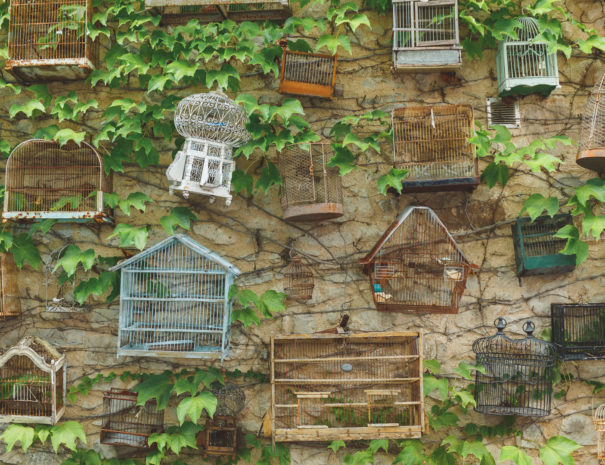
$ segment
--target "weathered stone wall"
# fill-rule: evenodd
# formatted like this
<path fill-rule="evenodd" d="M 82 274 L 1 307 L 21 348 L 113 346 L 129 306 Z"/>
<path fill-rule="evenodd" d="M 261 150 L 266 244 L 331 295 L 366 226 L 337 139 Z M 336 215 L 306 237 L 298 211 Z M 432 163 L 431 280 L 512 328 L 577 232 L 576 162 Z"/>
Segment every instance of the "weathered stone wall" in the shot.
<path fill-rule="evenodd" d="M 334 326 L 343 312 L 351 314 L 351 329 L 361 331 L 423 329 L 425 358 L 436 358 L 450 371 L 461 361 L 474 361 L 471 345 L 476 338 L 494 333 L 492 322 L 500 314 L 508 319 L 510 332 L 520 332 L 521 324 L 530 317 L 536 324 L 538 334 L 548 328 L 551 302 L 589 303 L 605 301 L 605 246 L 595 242 L 590 244 L 590 258 L 572 273 L 524 278 L 521 284 L 516 276 L 510 228 L 526 197 L 533 192 L 558 196 L 564 204 L 574 186 L 594 176 L 575 164 L 575 147 L 556 148 L 565 161 L 551 174 L 515 171 L 505 188 L 482 185 L 470 193 L 441 193 L 381 196 L 376 189 L 376 180 L 390 168 L 392 147 L 384 146 L 381 154 L 363 154 L 358 169 L 343 177 L 345 212 L 343 218 L 318 224 L 293 225 L 283 221 L 277 188 L 248 200 L 237 196 L 228 209 L 220 199 L 211 205 L 205 197 L 192 196 L 188 201 L 169 194 L 165 173 L 174 146 L 161 144 L 161 166 L 145 170 L 129 165 L 124 173 L 114 175 L 114 190 L 123 197 L 132 191 L 143 191 L 154 200 L 145 214 L 134 213 L 129 218 L 116 209 L 116 221 L 151 227 L 149 246 L 167 237 L 158 220 L 178 204 L 190 207 L 199 218 L 189 235 L 237 265 L 244 273 L 237 284 L 259 291 L 282 288 L 282 272 L 287 263 L 288 247 L 294 247 L 314 269 L 316 286 L 313 299 L 305 305 L 289 302 L 285 314 L 246 330 L 238 323 L 232 327 L 231 352 L 222 367 L 269 372 L 268 345 L 271 335 L 312 332 Z M 425 205 L 434 209 L 479 271 L 470 278 L 457 315 L 417 316 L 376 312 L 367 281 L 356 261 L 368 251 L 406 205 Z M 454 79 L 445 74 L 394 74 L 391 70 L 390 32 L 392 15 L 370 15 L 374 31 L 362 27 L 352 39 L 355 53 L 339 57 L 337 83 L 344 86 L 344 96 L 329 100 L 300 98 L 312 127 L 327 136 L 331 126 L 342 116 L 380 109 L 388 112 L 398 104 L 469 103 L 474 106 L 476 120 L 486 126 L 485 99 L 497 95 L 495 50 L 486 51 L 482 59 L 470 62 L 466 56 Z M 25 267 L 19 275 L 24 312 L 21 319 L 3 321 L 0 327 L 1 347 L 9 347 L 26 334 L 43 337 L 67 354 L 68 385 L 79 382 L 84 375 L 126 371 L 155 371 L 207 364 L 206 360 L 117 358 L 118 301 L 108 306 L 101 299 L 90 301 L 90 311 L 71 314 L 51 314 L 45 311 L 44 272 Z M 575 54 L 568 60 L 559 54 L 560 87 L 548 98 L 529 96 L 521 99 L 522 129 L 512 130 L 516 144 L 524 145 L 536 137 L 564 133 L 577 141 L 580 121 L 588 91 L 602 70 L 601 57 Z M 517 418 L 516 426 L 525 434 L 517 443 L 532 449 L 553 435 L 564 434 L 586 446 L 578 454 L 578 464 L 596 464 L 596 438 L 591 421 L 591 406 L 601 402 L 584 382 L 570 383 L 564 398 L 554 401 L 553 415 L 540 419 Z M 105 255 L 120 255 L 117 238 L 108 239 L 114 227 L 107 225 L 84 224 L 58 224 L 45 236 L 35 235 L 41 251 L 47 253 L 69 242 Z M 107 385 L 96 385 L 89 396 L 79 396 L 77 403 L 69 404 L 65 418 L 85 423 L 89 446 L 101 449 L 108 456 L 132 452 L 98 445 L 102 394 Z M 116 98 L 151 99 L 135 88 L 108 89 L 100 86 L 93 90 L 85 83 L 51 83 L 52 93 L 63 94 L 75 89 L 81 101 L 95 97 L 101 105 L 81 124 L 92 132 L 101 125 L 101 110 Z M 50 123 L 7 118 L 10 105 L 28 98 L 5 91 L 0 105 L 1 135 L 13 144 L 30 137 L 39 125 Z M 270 400 L 269 384 L 246 384 L 246 402 L 240 424 L 245 432 L 257 432 Z M 320 444 L 292 445 L 292 464 L 340 464 L 343 452 L 335 454 Z M 280 102 L 277 79 L 250 72 L 242 81 L 242 91 L 258 95 L 264 103 Z M 604 33 L 604 3 L 590 0 L 567 0 L 567 9 L 584 22 Z M 56 463 L 58 459 L 49 449 L 36 447 L 25 456 L 17 450 L 0 456 L 0 463 L 15 464 Z M 585 380 L 597 380 L 604 374 L 602 362 L 565 363 L 561 369 Z M 477 423 L 495 424 L 501 418 L 470 414 Z M 204 89 L 190 88 L 174 92 L 182 96 Z M 441 435 L 432 433 L 422 440 L 434 443 Z M 174 411 L 168 411 L 167 422 L 176 422 Z M 317 7 L 308 7 L 308 14 L 321 14 Z M 494 451 L 503 444 L 495 441 L 488 446 Z M 194 456 L 184 461 L 195 464 Z"/>

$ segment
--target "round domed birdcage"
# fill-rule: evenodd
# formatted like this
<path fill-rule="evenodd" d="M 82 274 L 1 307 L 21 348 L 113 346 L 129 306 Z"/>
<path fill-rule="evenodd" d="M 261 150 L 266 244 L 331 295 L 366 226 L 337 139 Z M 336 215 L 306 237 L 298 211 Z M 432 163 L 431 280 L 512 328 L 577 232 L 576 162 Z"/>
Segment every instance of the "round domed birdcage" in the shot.
<path fill-rule="evenodd" d="M 232 174 L 235 166 L 232 155 L 232 149 L 245 143 L 251 138 L 245 127 L 247 116 L 245 110 L 222 93 L 217 91 L 185 97 L 178 105 L 174 119 L 177 131 L 186 138 L 183 148 L 178 153 L 167 171 L 168 180 L 172 182 L 170 192 L 177 190 L 182 192 L 186 199 L 191 192 L 211 197 L 211 202 L 216 197 L 224 197 L 228 206 L 231 201 L 230 187 Z"/>
<path fill-rule="evenodd" d="M 556 354 L 554 344 L 535 338 L 533 334 L 535 327 L 531 321 L 527 321 L 523 327 L 527 337 L 519 339 L 513 339 L 504 334 L 506 320 L 500 316 L 494 323 L 498 331 L 495 335 L 478 339 L 473 344 L 477 364 L 484 367 L 485 373 L 477 371 L 475 389 L 476 410 L 483 413 L 501 415 L 544 416 L 550 413 L 551 405 L 553 370 Z"/>
<path fill-rule="evenodd" d="M 237 416 L 245 406 L 245 394 L 239 386 L 233 383 L 227 383 L 224 385 L 211 389 L 212 394 L 217 398 L 217 407 L 214 415 L 223 416 Z"/>
<path fill-rule="evenodd" d="M 582 119 L 582 123 L 577 162 L 582 167 L 600 172 L 605 170 L 605 72 L 592 90 L 589 96 Z"/>
<path fill-rule="evenodd" d="M 304 303 L 312 298 L 314 286 L 314 278 L 311 269 L 303 263 L 301 257 L 294 257 L 284 271 L 285 284 L 284 287 L 284 293 L 291 298 Z"/>
<path fill-rule="evenodd" d="M 593 417 L 594 422 L 597 435 L 597 455 L 599 464 L 605 464 L 605 404 L 601 404 L 595 411 Z"/>

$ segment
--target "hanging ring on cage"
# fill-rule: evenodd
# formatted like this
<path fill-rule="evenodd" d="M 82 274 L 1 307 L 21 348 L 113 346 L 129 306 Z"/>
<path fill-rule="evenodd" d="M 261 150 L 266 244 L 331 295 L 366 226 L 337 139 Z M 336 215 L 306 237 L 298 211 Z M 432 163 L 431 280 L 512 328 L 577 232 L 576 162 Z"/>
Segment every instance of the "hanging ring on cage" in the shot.
<path fill-rule="evenodd" d="M 523 326 L 523 331 L 529 336 L 533 336 L 533 333 L 535 329 L 535 325 L 531 320 L 526 322 L 525 322 Z"/>
<path fill-rule="evenodd" d="M 506 320 L 502 317 L 497 317 L 494 321 L 494 325 L 498 330 L 499 333 L 502 333 L 505 328 L 506 328 L 507 324 Z"/>

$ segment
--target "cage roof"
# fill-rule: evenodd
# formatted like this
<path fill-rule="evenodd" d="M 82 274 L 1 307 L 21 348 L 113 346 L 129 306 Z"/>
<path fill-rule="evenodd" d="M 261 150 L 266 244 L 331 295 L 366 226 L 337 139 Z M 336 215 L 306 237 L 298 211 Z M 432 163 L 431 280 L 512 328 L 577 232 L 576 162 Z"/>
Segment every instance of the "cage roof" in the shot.
<path fill-rule="evenodd" d="M 111 268 L 110 271 L 116 271 L 123 268 L 128 265 L 136 263 L 160 251 L 176 242 L 178 242 L 196 253 L 205 257 L 215 262 L 236 276 L 240 276 L 241 272 L 238 268 L 214 252 L 211 251 L 188 236 L 183 234 L 176 234 L 163 240 L 151 247 L 130 258 L 123 261 Z"/>
<path fill-rule="evenodd" d="M 514 28 L 517 34 L 518 38 L 506 37 L 503 42 L 515 42 L 519 41 L 523 42 L 527 41 L 531 41 L 539 35 L 540 33 L 536 19 L 529 17 L 520 17 L 516 19 L 517 24 Z"/>
<path fill-rule="evenodd" d="M 64 358 L 64 355 L 60 354 L 50 343 L 40 338 L 33 336 L 26 336 L 19 341 L 16 345 L 11 347 L 5 351 L 0 353 L 0 365 L 14 356 L 27 355 L 35 361 L 42 361 L 48 370 L 52 362 L 57 362 Z"/>

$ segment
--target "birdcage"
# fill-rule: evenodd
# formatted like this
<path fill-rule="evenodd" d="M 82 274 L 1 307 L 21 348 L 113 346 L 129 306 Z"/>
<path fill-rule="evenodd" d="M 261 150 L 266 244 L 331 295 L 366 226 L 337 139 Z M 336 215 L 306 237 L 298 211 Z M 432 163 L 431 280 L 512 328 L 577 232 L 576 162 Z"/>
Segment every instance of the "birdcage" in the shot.
<path fill-rule="evenodd" d="M 433 70 L 454 69 L 461 66 L 461 51 L 458 26 L 458 7 L 457 0 L 393 0 L 393 62 L 395 70 Z"/>
<path fill-rule="evenodd" d="M 231 180 L 235 165 L 232 154 L 233 148 L 245 143 L 251 138 L 245 127 L 247 116 L 245 110 L 221 92 L 211 92 L 203 94 L 197 94 L 184 98 L 178 105 L 174 119 L 177 131 L 186 138 L 184 145 L 178 153 L 166 173 L 169 181 L 171 181 L 170 192 L 181 191 L 186 199 L 192 193 L 210 196 L 212 203 L 216 197 L 225 197 L 226 204 L 230 205 L 232 197 L 230 192 Z"/>
<path fill-rule="evenodd" d="M 552 341 L 558 349 L 559 355 L 563 360 L 588 360 L 605 358 L 605 303 L 595 304 L 562 304 L 552 303 L 551 308 Z"/>
<path fill-rule="evenodd" d="M 21 315 L 21 303 L 19 295 L 18 274 L 18 270 L 12 254 L 4 253 L 0 253 L 0 276 L 2 288 L 1 289 L 0 312 L 0 319 L 12 317 L 17 317 Z"/>
<path fill-rule="evenodd" d="M 595 411 L 593 415 L 593 418 L 597 435 L 597 456 L 599 465 L 605 465 L 605 404 L 601 404 Z"/>
<path fill-rule="evenodd" d="M 287 48 L 287 41 L 284 40 L 279 43 L 283 48 L 283 53 L 281 65 L 279 93 L 283 93 L 315 97 L 330 98 L 334 95 L 337 60 L 337 55 L 331 55 L 289 50 Z"/>
<path fill-rule="evenodd" d="M 142 406 L 137 406 L 137 394 L 128 390 L 113 388 L 103 394 L 103 412 L 104 422 L 100 434 L 100 443 L 117 446 L 129 446 L 138 448 L 149 449 L 148 439 L 152 434 L 163 432 L 164 410 L 158 411 L 155 400 L 150 400 Z"/>
<path fill-rule="evenodd" d="M 44 340 L 32 336 L 24 338 L 15 346 L 0 354 L 0 423 L 24 423 L 55 424 L 62 417 L 65 408 L 66 384 L 66 366 L 65 357 Z"/>
<path fill-rule="evenodd" d="M 470 263 L 438 217 L 429 207 L 406 207 L 373 248 L 360 262 L 363 266 L 363 272 L 369 277 L 375 305 L 380 311 L 396 311 L 408 313 L 457 313 L 460 299 L 464 291 L 469 272 L 475 266 Z"/>
<path fill-rule="evenodd" d="M 229 349 L 232 301 L 228 296 L 230 288 L 240 271 L 226 260 L 185 235 L 176 234 L 113 267 L 111 271 L 121 270 L 121 286 L 118 343 L 118 356 L 158 356 L 196 358 L 217 354 L 223 360 Z"/>
<path fill-rule="evenodd" d="M 582 167 L 600 172 L 605 170 L 605 107 L 600 104 L 605 102 L 605 72 L 599 81 L 594 87 L 589 95 L 582 121 L 579 149 L 577 156 L 577 163 Z"/>
<path fill-rule="evenodd" d="M 479 183 L 478 163 L 475 154 L 475 146 L 467 140 L 473 135 L 474 120 L 472 107 L 468 105 L 441 105 L 437 106 L 405 107 L 393 109 L 392 119 L 395 168 L 409 170 L 402 183 L 404 192 L 417 192 L 463 190 L 473 190 Z"/>
<path fill-rule="evenodd" d="M 71 141 L 62 147 L 58 142 L 37 139 L 33 139 L 21 143 L 12 151 L 6 165 L 6 181 L 2 221 L 15 220 L 27 220 L 31 221 L 51 219 L 62 221 L 81 221 L 94 220 L 101 222 L 109 220 L 109 212 L 104 209 L 103 194 L 110 185 L 105 177 L 102 158 L 92 146 L 84 142 L 79 146 Z"/>
<path fill-rule="evenodd" d="M 5 62 L 5 68 L 18 78 L 27 81 L 50 80 L 66 80 L 85 79 L 95 67 L 96 49 L 89 36 L 87 23 L 92 20 L 92 0 L 11 0 L 8 39 L 8 58 Z"/>
<path fill-rule="evenodd" d="M 541 39 L 537 21 L 533 18 L 522 17 L 517 19 L 517 24 L 514 28 L 517 38 L 508 37 L 500 42 L 497 57 L 498 92 L 500 96 L 538 94 L 548 96 L 559 84 L 558 68 L 556 52 L 549 52 L 547 42 Z"/>
<path fill-rule="evenodd" d="M 275 441 L 315 441 L 419 438 L 423 430 L 424 421 L 422 383 L 422 335 L 417 332 L 383 332 L 385 333 L 341 334 L 320 333 L 273 337 L 271 343 L 271 372 L 272 394 L 271 430 Z"/>
<path fill-rule="evenodd" d="M 293 257 L 290 263 L 284 270 L 284 277 L 285 281 L 284 286 L 284 293 L 289 297 L 298 301 L 305 302 L 312 298 L 314 286 L 314 279 L 312 270 L 306 265 L 302 263 L 302 259 L 299 257 Z"/>
<path fill-rule="evenodd" d="M 290 221 L 318 221 L 336 218 L 343 215 L 343 198 L 341 180 L 338 169 L 327 166 L 333 155 L 330 143 L 324 140 L 320 142 L 288 147 L 280 153 L 278 162 L 280 174 L 282 179 L 281 202 L 284 213 L 283 218 Z"/>
<path fill-rule="evenodd" d="M 265 0 L 261 2 L 246 0 L 145 0 L 145 7 L 161 14 L 163 24 L 185 24 L 192 19 L 197 19 L 200 23 L 215 22 L 220 22 L 226 19 L 234 21 L 257 21 L 274 20 L 281 21 L 286 19 L 292 14 L 288 0 Z"/>
<path fill-rule="evenodd" d="M 477 371 L 475 387 L 476 410 L 482 413 L 500 415 L 543 416 L 550 414 L 552 392 L 553 370 L 556 354 L 554 344 L 535 338 L 533 334 L 535 327 L 531 320 L 522 325 L 527 337 L 514 340 L 503 333 L 507 324 L 505 318 L 499 317 L 494 323 L 498 331 L 495 335 L 477 339 L 473 344 L 477 364 L 482 366 L 485 372 Z"/>
<path fill-rule="evenodd" d="M 576 255 L 565 255 L 561 253 L 566 244 L 566 239 L 554 237 L 557 231 L 567 225 L 574 224 L 570 214 L 558 214 L 553 217 L 545 216 L 538 217 L 532 223 L 530 218 L 525 217 L 517 219 L 516 223 L 512 225 L 512 233 L 515 253 L 517 276 L 524 276 L 568 272 L 574 270 L 576 263 Z"/>

